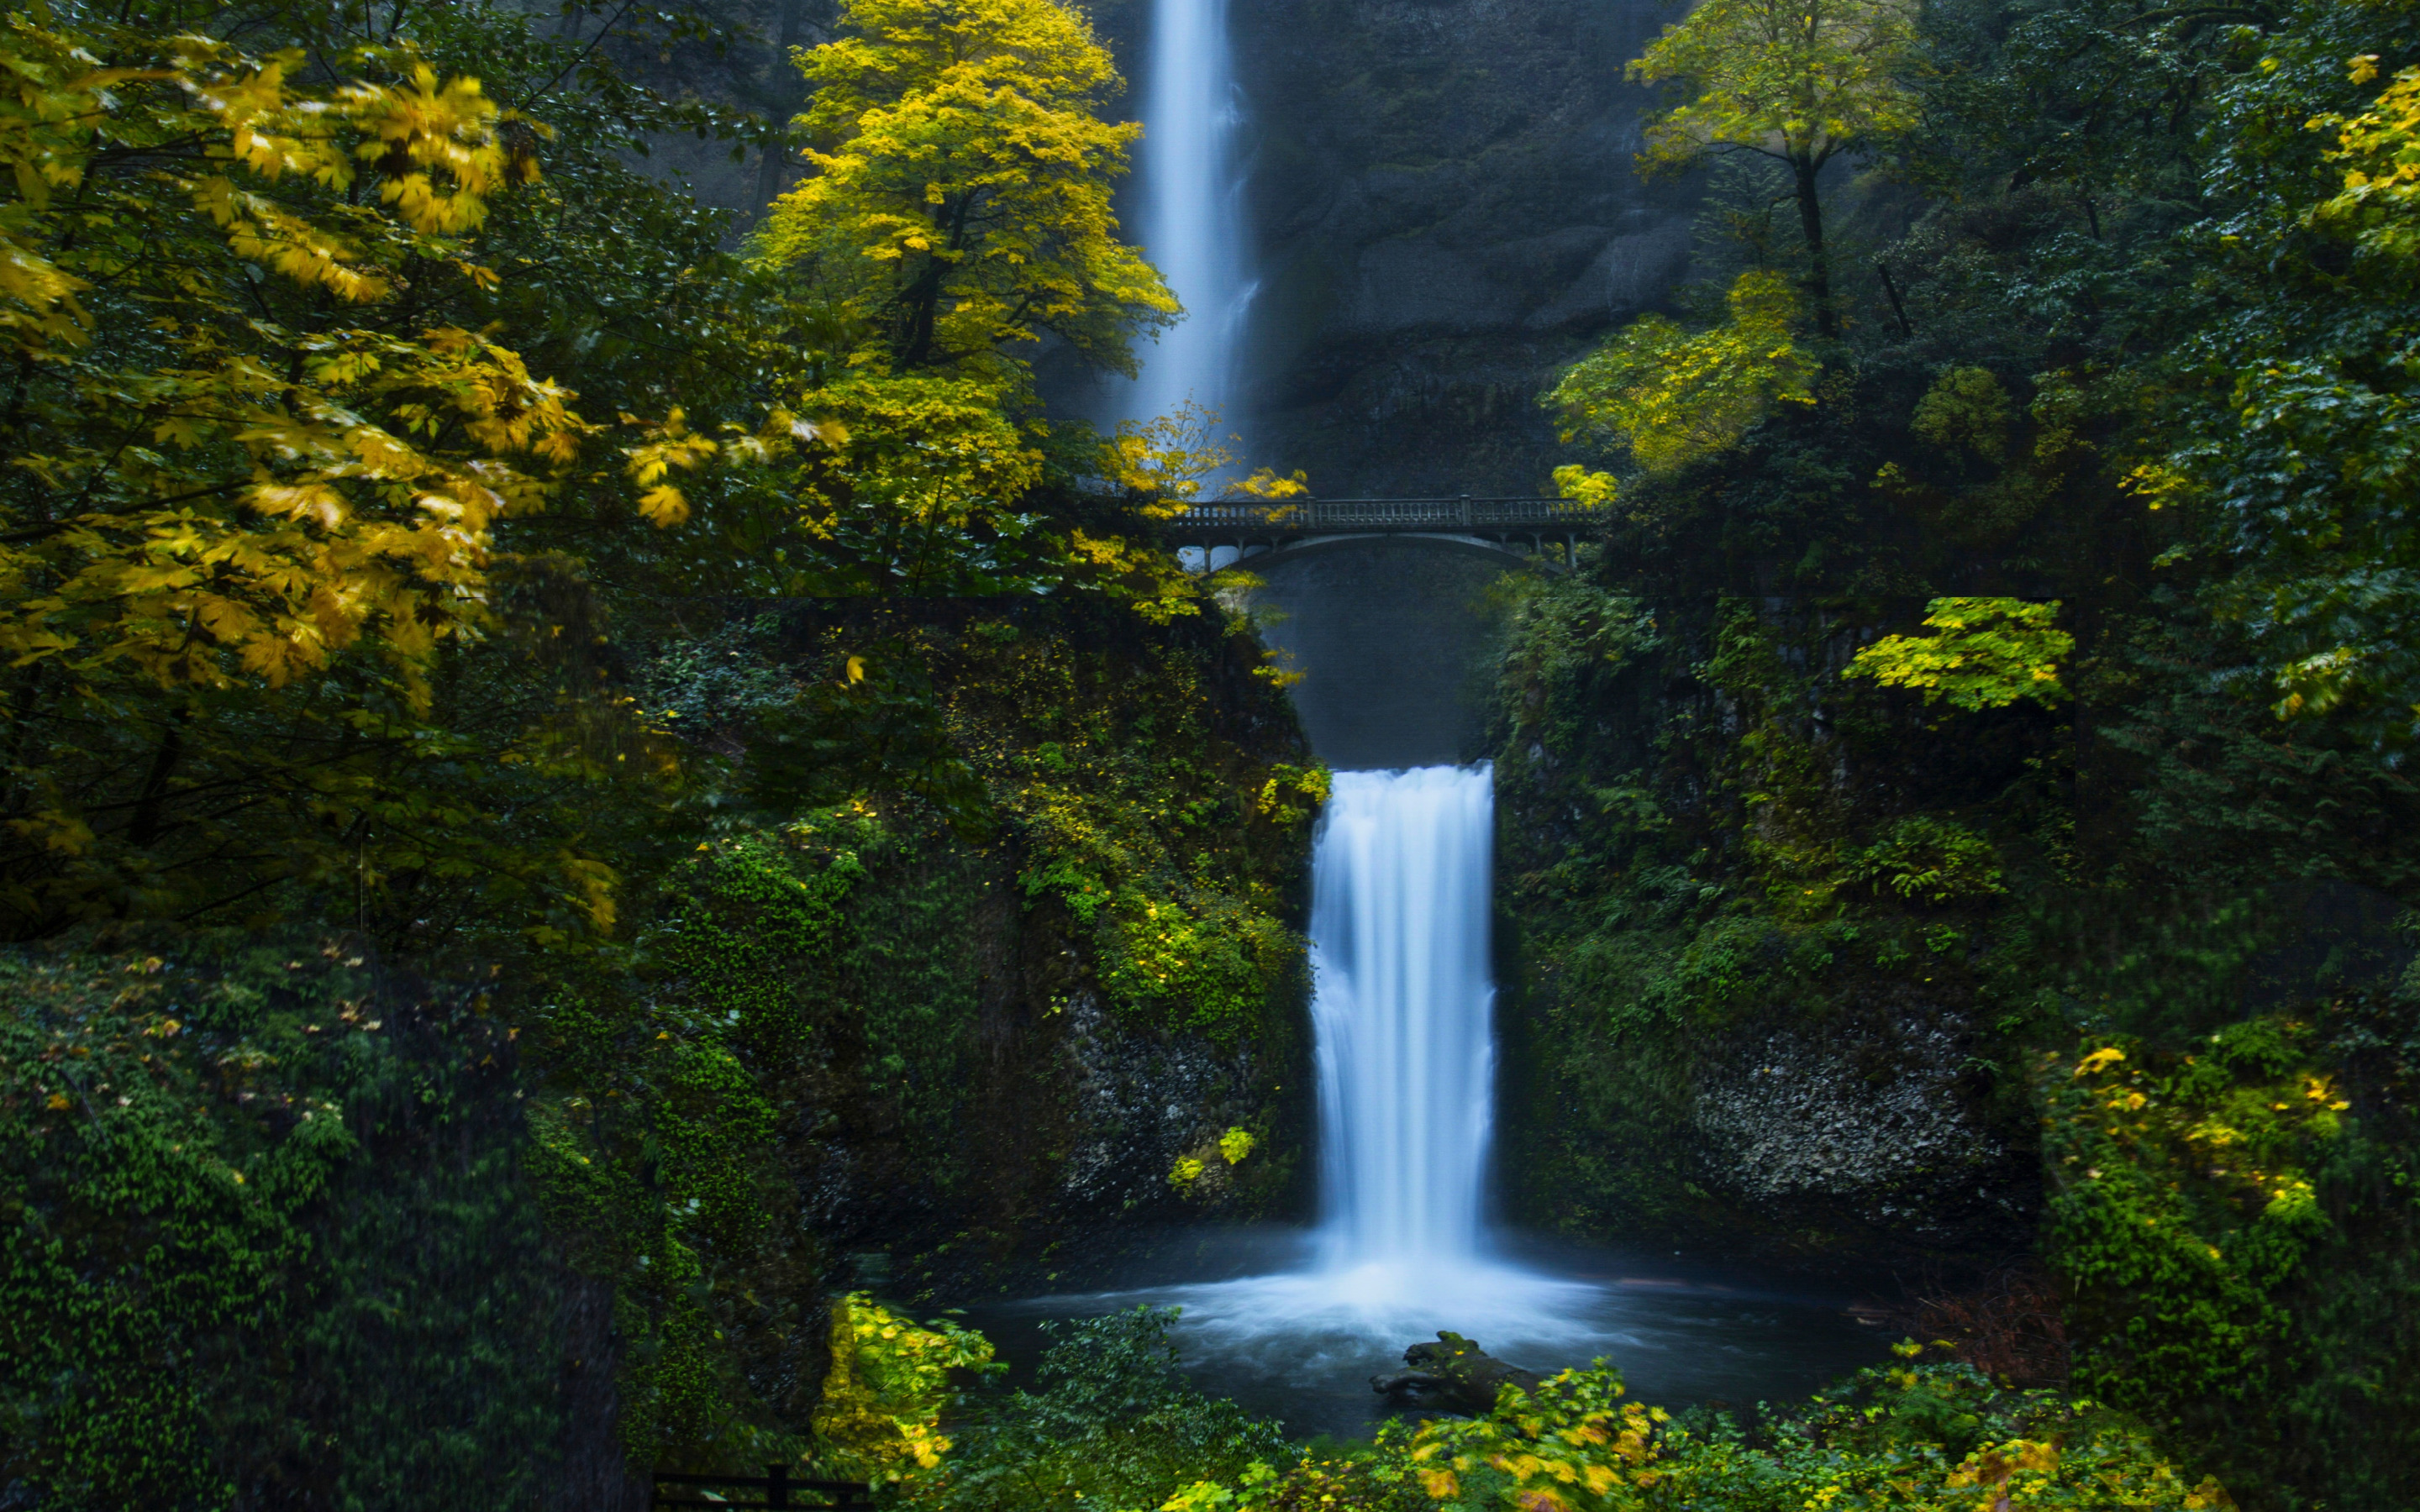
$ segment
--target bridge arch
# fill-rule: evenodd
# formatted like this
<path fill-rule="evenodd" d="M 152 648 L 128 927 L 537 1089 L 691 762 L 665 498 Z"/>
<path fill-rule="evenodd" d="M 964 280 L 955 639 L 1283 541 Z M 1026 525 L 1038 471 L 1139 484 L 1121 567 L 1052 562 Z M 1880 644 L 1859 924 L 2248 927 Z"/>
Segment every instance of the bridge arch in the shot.
<path fill-rule="evenodd" d="M 1454 498 L 1390 499 L 1215 500 L 1195 503 L 1162 527 L 1165 536 L 1198 571 L 1227 564 L 1219 560 L 1221 548 L 1231 553 L 1226 562 L 1278 554 L 1320 544 L 1378 536 L 1435 537 L 1506 555 L 1528 554 L 1543 563 L 1558 557 L 1566 564 L 1575 561 L 1579 537 L 1602 527 L 1605 512 L 1561 498 L 1459 496 Z"/>
<path fill-rule="evenodd" d="M 1242 565 L 1259 580 L 1249 598 L 1264 639 L 1300 680 L 1289 690 L 1315 755 L 1338 769 L 1371 769 L 1465 763 L 1483 757 L 1491 669 L 1500 649 L 1506 577 L 1541 572 L 1541 565 L 1486 542 L 1406 532 L 1305 540 L 1248 557 Z"/>

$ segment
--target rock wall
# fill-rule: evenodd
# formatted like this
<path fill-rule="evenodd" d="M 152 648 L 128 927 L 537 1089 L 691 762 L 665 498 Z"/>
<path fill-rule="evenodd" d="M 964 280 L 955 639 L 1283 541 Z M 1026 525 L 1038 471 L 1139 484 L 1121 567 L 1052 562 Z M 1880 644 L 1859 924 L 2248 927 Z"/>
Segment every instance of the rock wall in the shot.
<path fill-rule="evenodd" d="M 1235 0 L 1231 13 L 1251 136 L 1249 204 L 1261 279 L 1245 362 L 1244 427 L 1255 460 L 1306 470 L 1323 496 L 1528 493 L 1545 485 L 1555 440 L 1537 398 L 1556 374 L 1619 319 L 1654 305 L 1688 268 L 1695 192 L 1688 183 L 1642 182 L 1632 167 L 1647 90 L 1623 83 L 1624 67 L 1681 6 L 1572 0 Z"/>
<path fill-rule="evenodd" d="M 1974 1095 L 1966 1064 L 1977 1039 L 1961 1016 L 1933 1004 L 1913 1004 L 1897 1016 L 1872 1022 L 1814 1026 L 1783 1022 L 1712 1062 L 1695 1086 L 1688 1133 L 1699 1143 L 1699 1166 L 1729 1194 L 1775 1214 L 1801 1207 L 1846 1210 L 1873 1231 L 1898 1234 L 1916 1243 L 1954 1248 L 1976 1233 L 2002 1228 L 2014 1238 L 2038 1199 L 2029 1149 L 2014 1151 Z"/>
<path fill-rule="evenodd" d="M 1246 222 L 1258 284 L 1240 364 L 1241 396 L 1230 416 L 1253 462 L 1306 471 L 1323 497 L 1530 493 L 1544 488 L 1555 459 L 1552 426 L 1536 401 L 1560 370 L 1622 318 L 1656 305 L 1689 269 L 1696 187 L 1685 181 L 1643 182 L 1632 167 L 1649 91 L 1624 82 L 1624 67 L 1682 6 L 1568 0 L 1233 0 L 1230 14 L 1246 129 Z M 1105 0 L 1093 13 L 1129 80 L 1140 78 L 1149 44 L 1149 0 Z M 1100 400 L 1079 373 L 1048 368 L 1049 386 L 1061 406 L 1081 411 Z"/>
<path fill-rule="evenodd" d="M 1881 785 L 1892 732 L 1816 720 L 1788 666 L 1824 668 L 1837 637 L 1782 615 L 1716 617 L 1684 601 L 1641 602 L 1582 577 L 1539 580 L 1506 609 L 1495 732 L 1498 801 L 1499 1021 L 1505 1040 L 1504 1189 L 1514 1220 L 1582 1235 L 1656 1242 L 1862 1276 L 1980 1273 L 2028 1247 L 2041 1199 L 2038 1131 L 2025 1083 L 2026 1059 L 1966 944 L 1999 894 L 1946 902 L 1844 881 L 1816 904 L 1821 866 L 1886 830 L 1905 787 Z M 1977 742 L 1998 781 L 2023 760 Z M 1785 797 L 1815 816 L 1786 827 L 1769 818 Z"/>

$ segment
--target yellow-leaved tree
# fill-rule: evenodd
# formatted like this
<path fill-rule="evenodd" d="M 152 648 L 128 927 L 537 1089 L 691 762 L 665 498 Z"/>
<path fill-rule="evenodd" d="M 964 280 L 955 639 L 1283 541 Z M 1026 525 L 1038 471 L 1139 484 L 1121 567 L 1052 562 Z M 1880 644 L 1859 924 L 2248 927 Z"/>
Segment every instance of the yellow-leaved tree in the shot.
<path fill-rule="evenodd" d="M 1819 179 L 1823 168 L 1836 156 L 1875 137 L 1909 128 L 1916 121 L 1916 99 L 1901 81 L 1915 45 L 1917 8 L 1912 0 L 1707 0 L 1667 28 L 1628 70 L 1636 80 L 1680 83 L 1683 98 L 1651 119 L 1642 164 L 1650 168 L 1692 166 L 1710 150 L 1748 151 L 1776 159 L 1790 172 L 1807 256 L 1807 293 L 1821 335 L 1837 335 L 1838 320 L 1831 295 Z"/>
<path fill-rule="evenodd" d="M 802 54 L 800 64 L 815 94 L 799 125 L 817 145 L 807 152 L 814 173 L 774 205 L 757 246 L 761 261 L 796 270 L 876 338 L 856 355 L 858 362 L 892 374 L 937 371 L 985 378 L 1007 393 L 1023 387 L 1023 352 L 1049 334 L 1108 369 L 1131 374 L 1130 340 L 1172 319 L 1178 306 L 1151 265 L 1118 237 L 1110 193 L 1140 127 L 1104 120 L 1101 108 L 1123 88 L 1112 61 L 1079 13 L 1047 0 L 849 0 L 840 15 L 844 38 Z"/>
<path fill-rule="evenodd" d="M 210 37 L 52 30 L 16 16 L 0 54 L 0 723 L 8 733 L 0 837 L 0 928 L 29 933 L 89 914 L 193 914 L 293 884 L 366 886 L 373 871 L 511 872 L 550 932 L 610 921 L 612 871 L 575 844 L 525 850 L 467 839 L 459 794 L 392 780 L 403 764 L 442 756 L 451 737 L 428 717 L 440 655 L 496 625 L 495 528 L 559 488 L 594 428 L 493 332 L 444 319 L 446 290 L 489 290 L 501 281 L 477 260 L 475 238 L 496 195 L 535 177 L 538 129 L 508 120 L 473 78 L 443 77 L 409 49 L 378 48 L 308 61 L 300 50 L 256 57 Z"/>
<path fill-rule="evenodd" d="M 810 138 L 811 176 L 773 205 L 752 249 L 757 265 L 784 278 L 812 325 L 834 339 L 842 360 L 792 405 L 825 427 L 825 440 L 796 472 L 790 493 L 825 564 L 800 592 L 995 592 L 1032 578 L 1018 563 L 1093 571 L 1093 554 L 1047 532 L 1019 501 L 1043 476 L 1045 429 L 1033 416 L 1030 357 L 1047 336 L 1109 371 L 1134 372 L 1130 343 L 1172 319 L 1179 308 L 1154 269 L 1118 236 L 1111 192 L 1140 128 L 1103 117 L 1123 82 L 1082 15 L 1048 0 L 850 0 L 840 15 L 841 39 L 797 56 L 815 94 L 798 125 Z"/>
<path fill-rule="evenodd" d="M 25 383 L 2 424 L 23 440 L 0 547 L 0 648 L 20 670 L 48 663 L 78 672 L 122 665 L 161 683 L 220 687 L 247 674 L 281 687 L 359 641 L 373 645 L 411 696 L 434 644 L 481 614 L 483 572 L 494 521 L 536 503 L 584 428 L 563 390 L 530 376 L 517 354 L 462 328 L 402 329 L 380 308 L 403 292 L 410 260 L 465 256 L 456 242 L 516 171 L 476 80 L 444 80 L 408 55 L 375 58 L 396 80 L 298 92 L 299 54 L 254 60 L 207 38 L 176 39 L 157 69 L 96 69 L 72 40 L 17 21 L 0 64 L 14 102 L 0 136 L 17 188 L 0 219 L 8 244 L 0 342 L 21 367 L 72 374 L 76 397 L 115 420 L 104 445 L 50 447 L 24 427 Z M 203 251 L 250 270 L 254 287 L 273 277 L 365 316 L 306 332 L 286 330 L 234 287 L 199 301 L 166 255 L 168 238 L 212 239 Z M 139 374 L 93 363 L 100 320 L 80 298 L 101 282 L 122 300 L 156 270 L 186 298 L 178 316 L 150 318 L 138 302 L 96 306 L 116 320 L 150 324 L 161 363 Z M 209 143 L 206 155 L 129 180 L 89 182 L 96 155 L 166 145 L 181 135 Z M 318 214 L 287 190 L 298 183 L 365 200 Z"/>

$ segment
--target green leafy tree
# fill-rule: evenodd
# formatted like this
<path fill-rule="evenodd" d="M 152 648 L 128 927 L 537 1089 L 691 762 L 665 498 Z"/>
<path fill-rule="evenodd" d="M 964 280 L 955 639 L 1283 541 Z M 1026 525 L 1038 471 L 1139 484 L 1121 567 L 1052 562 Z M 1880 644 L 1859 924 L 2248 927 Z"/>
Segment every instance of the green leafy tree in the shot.
<path fill-rule="evenodd" d="M 1938 633 L 1926 637 L 1889 636 L 1859 650 L 1842 675 L 1917 690 L 1928 703 L 1946 700 L 1954 707 L 1971 712 L 2002 706 L 2028 699 L 2054 705 L 2067 696 L 2058 679 L 2058 662 L 2074 652 L 2073 637 L 2055 625 L 2058 603 L 2040 604 L 2010 598 L 1937 598 L 1929 605 L 1925 625 Z"/>
<path fill-rule="evenodd" d="M 2211 177 L 2239 187 L 2239 212 L 2198 228 L 2198 244 L 2243 280 L 2179 351 L 2183 398 L 2138 477 L 2149 507 L 2180 506 L 2207 529 L 2216 608 L 2253 637 L 2282 717 L 2334 717 L 2381 746 L 2405 746 L 2420 733 L 2420 521 L 2412 505 L 2420 470 L 2420 322 L 2414 316 L 2412 162 L 2420 158 L 2419 80 L 2407 70 L 2377 88 L 2377 18 L 2330 10 L 2270 41 L 2260 64 L 2221 93 L 2211 135 L 2225 144 Z"/>
<path fill-rule="evenodd" d="M 1905 0 L 1708 0 L 1666 30 L 1629 69 L 1635 80 L 1683 83 L 1685 98 L 1651 120 L 1642 163 L 1652 168 L 1694 165 L 1709 151 L 1747 151 L 1775 159 L 1789 171 L 1808 262 L 1807 290 L 1820 334 L 1828 338 L 1839 333 L 1828 270 L 1820 175 L 1833 157 L 1916 124 L 1918 101 L 1902 79 L 1916 41 L 1916 8 Z"/>
<path fill-rule="evenodd" d="M 1753 269 L 1738 277 L 1727 298 L 1729 319 L 1710 330 L 1695 333 L 1663 315 L 1643 316 L 1567 373 L 1544 400 L 1561 414 L 1563 440 L 1626 446 L 1637 462 L 1651 472 L 1668 472 L 1713 457 L 1733 446 L 1778 403 L 1811 404 L 1815 364 L 1792 340 L 1798 303 L 1780 274 Z M 1613 485 L 1603 475 L 1569 469 L 1556 474 L 1566 494 L 1598 503 L 1610 501 Z"/>

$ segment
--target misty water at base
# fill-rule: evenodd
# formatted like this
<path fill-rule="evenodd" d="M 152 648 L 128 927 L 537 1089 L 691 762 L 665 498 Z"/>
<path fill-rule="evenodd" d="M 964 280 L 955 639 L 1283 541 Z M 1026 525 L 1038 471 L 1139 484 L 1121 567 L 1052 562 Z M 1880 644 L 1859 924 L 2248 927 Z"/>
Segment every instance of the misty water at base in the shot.
<path fill-rule="evenodd" d="M 1527 1248 L 1481 1226 L 1482 1191 L 1493 1131 L 1492 771 L 1486 765 L 1336 773 L 1315 843 L 1311 928 L 1323 1217 L 1313 1231 L 1233 1231 L 1175 1240 L 1151 1274 L 1132 1274 L 1125 1288 L 971 1310 L 1011 1361 L 1030 1366 L 1044 1346 L 1040 1321 L 1153 1305 L 1183 1309 L 1174 1335 L 1197 1381 L 1302 1433 L 1364 1434 L 1383 1411 L 1369 1378 L 1399 1368 L 1404 1348 L 1451 1329 L 1507 1361 L 1546 1373 L 1606 1357 L 1623 1369 L 1639 1397 L 1675 1405 L 1720 1399 L 1745 1408 L 1762 1398 L 1797 1395 L 1883 1354 L 1885 1341 L 1844 1313 L 1842 1299 L 1621 1252 Z"/>
<path fill-rule="evenodd" d="M 1449 1329 L 1478 1340 L 1491 1354 L 1545 1374 L 1604 1357 L 1622 1371 L 1633 1398 L 1671 1408 L 1716 1401 L 1742 1410 L 1800 1396 L 1852 1370 L 1885 1360 L 1897 1335 L 1850 1314 L 1853 1292 L 1701 1259 L 1500 1235 L 1495 1252 L 1414 1302 L 1382 1287 L 1332 1288 L 1320 1277 L 1321 1238 L 1315 1231 L 1269 1227 L 1205 1228 L 1171 1236 L 1114 1288 L 970 1304 L 964 1320 L 990 1335 L 1022 1385 L 1051 1341 L 1040 1324 L 1150 1305 L 1183 1309 L 1173 1335 L 1186 1374 L 1199 1388 L 1283 1422 L 1294 1436 L 1367 1437 L 1388 1412 L 1368 1380 L 1402 1369 L 1403 1349 Z"/>

